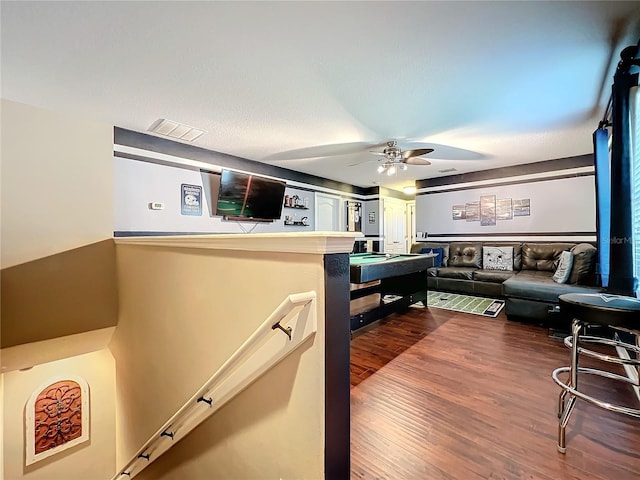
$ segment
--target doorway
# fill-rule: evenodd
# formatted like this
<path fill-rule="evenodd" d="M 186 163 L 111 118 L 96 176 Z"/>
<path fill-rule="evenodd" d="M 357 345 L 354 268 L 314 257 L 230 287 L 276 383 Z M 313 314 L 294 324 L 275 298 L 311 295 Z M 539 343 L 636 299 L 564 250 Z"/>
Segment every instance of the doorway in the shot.
<path fill-rule="evenodd" d="M 339 231 L 343 230 L 341 227 L 342 223 L 341 206 L 343 200 L 338 196 L 315 192 L 315 231 Z"/>

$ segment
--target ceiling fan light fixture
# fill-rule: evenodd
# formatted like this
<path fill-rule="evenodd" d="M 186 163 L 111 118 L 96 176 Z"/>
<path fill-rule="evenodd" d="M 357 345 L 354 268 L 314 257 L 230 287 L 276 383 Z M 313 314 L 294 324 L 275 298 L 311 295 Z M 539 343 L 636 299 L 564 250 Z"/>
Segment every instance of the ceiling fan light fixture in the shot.
<path fill-rule="evenodd" d="M 384 173 L 386 169 L 386 168 L 385 164 L 382 164 L 378 166 L 377 171 L 380 174 Z"/>
<path fill-rule="evenodd" d="M 387 169 L 387 175 L 390 176 L 394 175 L 397 173 L 397 169 L 395 165 L 395 164 L 392 163 Z"/>

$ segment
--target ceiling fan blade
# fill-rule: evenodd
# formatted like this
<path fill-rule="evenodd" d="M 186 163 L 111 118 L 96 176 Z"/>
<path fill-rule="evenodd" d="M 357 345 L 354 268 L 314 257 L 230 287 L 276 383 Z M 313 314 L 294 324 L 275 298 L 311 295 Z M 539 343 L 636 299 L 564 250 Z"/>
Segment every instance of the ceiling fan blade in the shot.
<path fill-rule="evenodd" d="M 366 163 L 374 161 L 380 161 L 377 159 L 369 159 L 361 161 L 354 163 L 348 164 L 347 167 L 350 167 Z"/>
<path fill-rule="evenodd" d="M 431 148 L 421 148 L 423 149 L 419 149 L 409 150 L 403 151 L 402 156 L 405 159 L 409 159 L 409 158 L 421 156 L 432 152 L 435 150 Z"/>
<path fill-rule="evenodd" d="M 406 159 L 402 162 L 411 165 L 431 165 L 431 162 L 423 158 L 415 157 L 410 157 Z"/>
<path fill-rule="evenodd" d="M 262 160 L 271 161 L 280 161 L 339 156 L 363 153 L 372 148 L 377 147 L 371 143 L 361 142 L 349 142 L 351 143 L 334 144 L 314 146 L 292 150 L 279 152 L 267 156 Z"/>

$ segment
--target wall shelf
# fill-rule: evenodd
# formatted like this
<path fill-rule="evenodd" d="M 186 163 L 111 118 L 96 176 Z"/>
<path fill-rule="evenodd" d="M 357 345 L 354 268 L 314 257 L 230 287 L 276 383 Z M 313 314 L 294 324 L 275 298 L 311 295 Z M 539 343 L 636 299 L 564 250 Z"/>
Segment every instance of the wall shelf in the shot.
<path fill-rule="evenodd" d="M 310 226 L 308 223 L 304 223 L 300 221 L 295 221 L 291 223 L 284 223 L 285 226 Z"/>
<path fill-rule="evenodd" d="M 284 205 L 284 208 L 294 209 L 303 210 L 309 210 L 309 207 L 299 206 L 292 206 Z"/>

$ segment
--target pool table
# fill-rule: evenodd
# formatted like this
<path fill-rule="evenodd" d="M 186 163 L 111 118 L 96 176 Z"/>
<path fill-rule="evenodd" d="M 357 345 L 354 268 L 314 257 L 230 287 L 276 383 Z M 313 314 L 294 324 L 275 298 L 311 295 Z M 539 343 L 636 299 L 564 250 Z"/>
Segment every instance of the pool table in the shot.
<path fill-rule="evenodd" d="M 361 288 L 351 289 L 351 300 L 374 294 L 380 294 L 380 301 L 378 305 L 366 311 L 351 315 L 350 323 L 352 332 L 392 313 L 406 308 L 410 305 L 419 301 L 426 302 L 427 288 L 427 269 L 435 264 L 435 254 L 395 254 L 373 253 L 350 254 L 350 284 L 377 283 Z M 385 295 L 394 295 L 394 300 L 383 299 Z"/>

